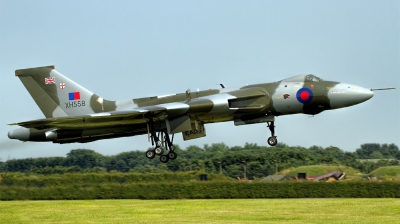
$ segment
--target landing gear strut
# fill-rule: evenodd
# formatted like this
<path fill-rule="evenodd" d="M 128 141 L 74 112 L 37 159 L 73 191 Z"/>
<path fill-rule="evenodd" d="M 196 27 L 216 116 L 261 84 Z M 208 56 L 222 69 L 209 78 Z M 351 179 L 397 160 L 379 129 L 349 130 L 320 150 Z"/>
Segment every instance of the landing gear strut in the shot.
<path fill-rule="evenodd" d="M 269 137 L 267 141 L 270 146 L 274 146 L 278 143 L 277 138 L 277 136 L 275 136 L 275 130 L 274 121 L 270 121 L 272 122 L 267 122 L 267 128 L 268 126 L 271 133 L 271 137 Z"/>
<path fill-rule="evenodd" d="M 148 121 L 148 125 L 149 139 L 151 139 L 152 146 L 155 146 L 153 150 L 148 150 L 146 153 L 146 157 L 150 159 L 153 159 L 156 155 L 160 156 L 160 160 L 162 163 L 166 163 L 170 160 L 174 160 L 177 158 L 177 154 L 174 151 L 173 145 L 173 141 L 174 135 L 172 135 L 172 141 L 169 136 L 169 134 L 165 131 L 160 131 L 157 136 L 154 126 L 153 118 L 151 116 Z M 166 148 L 169 152 L 165 155 L 163 155 L 164 151 L 163 147 L 164 143 L 166 144 Z M 161 140 L 160 137 L 160 133 L 161 135 Z"/>

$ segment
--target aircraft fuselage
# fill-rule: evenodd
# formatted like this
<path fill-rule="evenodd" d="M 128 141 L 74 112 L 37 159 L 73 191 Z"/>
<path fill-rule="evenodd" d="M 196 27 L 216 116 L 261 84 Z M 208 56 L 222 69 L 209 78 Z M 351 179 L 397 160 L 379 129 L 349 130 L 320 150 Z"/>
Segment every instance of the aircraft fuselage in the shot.
<path fill-rule="evenodd" d="M 46 119 L 15 123 L 23 127 L 7 133 L 9 138 L 24 141 L 51 141 L 55 143 L 88 142 L 103 139 L 123 137 L 160 132 L 171 134 L 182 132 L 185 140 L 205 136 L 205 131 L 204 124 L 232 121 L 237 125 L 274 122 L 274 117 L 300 113 L 314 115 L 324 111 L 346 107 L 358 104 L 371 98 L 374 94 L 371 90 L 359 86 L 343 83 L 323 80 L 313 75 L 300 75 L 277 82 L 249 85 L 236 88 L 225 88 L 175 94 L 115 101 L 106 100 L 80 86 L 54 70 L 53 66 L 29 69 L 17 70 L 16 74 L 24 84 L 46 117 Z M 185 132 L 204 132 L 196 137 L 185 136 Z M 274 137 L 273 126 L 271 132 Z"/>

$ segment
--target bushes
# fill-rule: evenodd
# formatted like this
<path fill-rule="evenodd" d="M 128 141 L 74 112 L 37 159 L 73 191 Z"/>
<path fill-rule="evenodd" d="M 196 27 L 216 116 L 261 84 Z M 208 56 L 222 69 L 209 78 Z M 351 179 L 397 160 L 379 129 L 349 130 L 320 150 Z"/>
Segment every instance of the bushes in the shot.
<path fill-rule="evenodd" d="M 65 200 L 76 199 L 206 199 L 229 198 L 379 198 L 383 197 L 400 198 L 400 183 L 394 182 L 335 182 L 331 183 L 323 182 L 281 182 L 267 183 L 257 182 L 249 183 L 227 182 L 190 182 L 161 183 L 112 183 L 102 184 L 94 183 L 61 185 L 41 187 L 35 186 L 0 186 L 0 200 Z"/>
<path fill-rule="evenodd" d="M 216 174 L 208 174 L 209 181 L 199 181 L 200 172 L 193 172 L 177 173 L 167 172 L 163 173 L 142 174 L 138 173 L 76 173 L 60 175 L 37 175 L 25 176 L 19 173 L 1 174 L 2 180 L 0 187 L 0 200 L 60 200 L 83 199 L 204 199 L 231 198 L 334 198 L 338 197 L 347 198 L 366 198 L 385 197 L 400 198 L 400 182 L 368 182 L 350 181 L 328 183 L 324 182 L 290 182 L 274 182 L 270 183 L 262 182 L 237 182 L 229 181 L 225 176 Z"/>
<path fill-rule="evenodd" d="M 185 172 L 175 173 L 171 172 L 157 173 L 149 173 L 145 174 L 141 173 L 125 173 L 116 172 L 112 173 L 74 173 L 59 175 L 34 175 L 24 176 L 20 173 L 12 173 L 2 174 L 2 185 L 11 186 L 19 186 L 30 187 L 41 186 L 39 187 L 61 186 L 73 184 L 110 184 L 119 183 L 117 184 L 136 183 L 161 182 L 182 182 L 192 180 L 199 180 L 199 176 L 202 172 Z M 208 174 L 208 180 L 228 180 L 225 176 L 217 174 Z"/>

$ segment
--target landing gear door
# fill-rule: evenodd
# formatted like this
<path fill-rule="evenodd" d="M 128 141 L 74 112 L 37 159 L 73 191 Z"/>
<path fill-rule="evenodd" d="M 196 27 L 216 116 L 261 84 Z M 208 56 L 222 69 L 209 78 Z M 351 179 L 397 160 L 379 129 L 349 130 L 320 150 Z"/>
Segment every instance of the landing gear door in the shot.
<path fill-rule="evenodd" d="M 182 132 L 183 138 L 185 141 L 188 140 L 204 137 L 206 136 L 206 132 L 205 130 L 204 123 L 200 123 L 200 121 L 197 125 L 193 125 L 192 123 L 192 130 Z"/>
<path fill-rule="evenodd" d="M 246 118 L 246 117 L 235 118 L 234 120 L 234 124 L 235 126 L 244 125 L 260 123 L 271 122 L 273 122 L 275 117 L 271 115 L 264 115 L 266 116 L 250 117 Z"/>
<path fill-rule="evenodd" d="M 188 115 L 187 115 L 176 118 L 166 120 L 166 123 L 167 131 L 169 134 L 173 134 L 190 130 L 192 129 L 190 118 Z"/>

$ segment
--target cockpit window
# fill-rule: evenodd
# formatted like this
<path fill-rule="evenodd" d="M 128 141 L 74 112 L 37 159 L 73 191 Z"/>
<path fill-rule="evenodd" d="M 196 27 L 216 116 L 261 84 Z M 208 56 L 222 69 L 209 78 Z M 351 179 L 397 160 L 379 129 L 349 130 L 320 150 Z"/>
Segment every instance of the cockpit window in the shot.
<path fill-rule="evenodd" d="M 313 81 L 314 82 L 318 82 L 322 81 L 322 79 L 316 76 L 314 76 Z"/>
<path fill-rule="evenodd" d="M 310 74 L 306 75 L 300 75 L 284 79 L 280 81 L 291 82 L 318 82 L 322 81 L 322 79 L 314 75 Z"/>
<path fill-rule="evenodd" d="M 306 80 L 310 82 L 318 82 L 322 81 L 322 79 L 316 76 L 312 75 L 307 75 Z"/>

